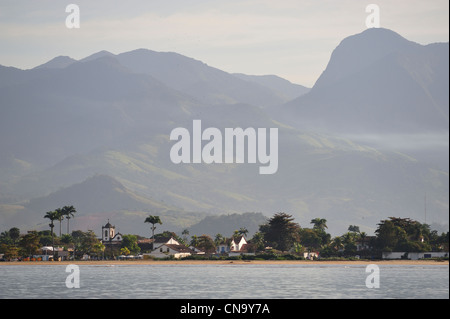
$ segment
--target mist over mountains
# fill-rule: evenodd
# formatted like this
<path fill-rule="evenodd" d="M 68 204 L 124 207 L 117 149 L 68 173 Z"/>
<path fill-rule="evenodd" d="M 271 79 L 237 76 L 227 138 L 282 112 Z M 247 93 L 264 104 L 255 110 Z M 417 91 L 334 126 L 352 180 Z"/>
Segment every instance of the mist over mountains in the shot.
<path fill-rule="evenodd" d="M 448 43 L 421 45 L 409 41 L 392 31 L 384 29 L 371 29 L 344 39 L 332 54 L 326 69 L 311 90 L 275 76 L 258 76 L 228 73 L 183 55 L 140 49 L 119 54 L 102 51 L 78 61 L 68 57 L 57 57 L 31 70 L 0 66 L 0 217 L 2 228 L 46 229 L 45 212 L 66 205 L 74 205 L 78 211 L 70 227 L 99 230 L 108 218 L 124 233 L 148 235 L 148 226 L 142 223 L 148 214 L 161 215 L 164 230 L 178 231 L 193 226 L 208 216 L 259 212 L 268 217 L 282 211 L 292 214 L 302 227 L 309 227 L 310 220 L 317 217 L 327 218 L 330 233 L 341 234 L 351 224 L 371 234 L 380 220 L 390 216 L 409 217 L 424 222 L 424 196 L 427 195 L 427 222 L 448 225 L 449 198 L 448 161 L 449 94 L 448 87 Z M 183 126 L 191 131 L 193 119 L 201 119 L 203 127 L 230 128 L 279 128 L 279 169 L 275 175 L 258 175 L 258 166 L 250 164 L 173 164 L 168 157 L 172 143 L 168 138 L 172 129 Z"/>

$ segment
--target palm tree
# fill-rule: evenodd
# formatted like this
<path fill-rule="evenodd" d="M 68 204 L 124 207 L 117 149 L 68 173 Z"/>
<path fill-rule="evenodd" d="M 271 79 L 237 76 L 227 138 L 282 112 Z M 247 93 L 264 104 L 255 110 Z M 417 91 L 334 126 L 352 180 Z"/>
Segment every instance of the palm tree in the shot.
<path fill-rule="evenodd" d="M 253 238 L 249 241 L 256 246 L 256 250 L 264 250 L 264 235 L 260 232 L 254 233 Z"/>
<path fill-rule="evenodd" d="M 64 206 L 62 210 L 64 215 L 67 220 L 67 234 L 69 234 L 69 222 L 72 217 L 74 217 L 74 214 L 77 212 L 74 206 Z"/>
<path fill-rule="evenodd" d="M 162 222 L 159 216 L 154 216 L 150 215 L 145 219 L 145 223 L 149 223 L 152 224 L 152 228 L 151 226 L 152 232 L 152 240 L 153 238 L 152 245 L 152 251 L 153 249 L 154 233 L 155 227 L 156 229 L 155 224 L 162 224 Z"/>
<path fill-rule="evenodd" d="M 216 234 L 214 242 L 215 242 L 216 246 L 220 245 L 221 244 L 225 241 L 225 237 L 223 237 L 223 235 L 219 233 L 220 234 Z"/>
<path fill-rule="evenodd" d="M 48 211 L 44 217 L 44 218 L 48 218 L 51 221 L 49 225 L 51 229 L 51 235 L 53 239 L 53 235 L 54 221 L 58 219 L 57 213 L 54 211 Z"/>
<path fill-rule="evenodd" d="M 61 238 L 61 227 L 62 221 L 64 218 L 64 212 L 62 208 L 57 208 L 55 211 L 57 215 L 57 220 L 59 221 L 60 225 L 59 235 Z"/>
<path fill-rule="evenodd" d="M 332 242 L 331 245 L 331 246 L 337 253 L 342 247 L 343 249 L 344 245 L 342 241 L 342 237 L 335 237 Z"/>
<path fill-rule="evenodd" d="M 188 229 L 184 229 L 182 233 L 183 237 L 184 244 L 187 244 L 189 234 L 189 230 Z"/>
<path fill-rule="evenodd" d="M 314 224 L 313 229 L 315 229 L 322 230 L 322 231 L 326 228 L 328 228 L 326 224 L 328 220 L 320 218 L 316 218 L 312 220 L 311 219 L 311 224 Z"/>
<path fill-rule="evenodd" d="M 360 232 L 359 235 L 359 239 L 361 243 L 361 245 L 363 248 L 364 249 L 366 248 L 365 245 L 366 240 L 367 236 L 368 235 L 364 232 Z"/>
<path fill-rule="evenodd" d="M 249 232 L 247 228 L 243 227 L 241 227 L 238 232 L 240 236 L 241 235 L 245 237 L 247 236 L 248 232 Z"/>
<path fill-rule="evenodd" d="M 44 217 L 44 218 L 48 218 L 51 221 L 49 225 L 51 229 L 52 245 L 53 253 L 54 255 L 54 234 L 53 236 L 54 221 L 58 219 L 58 213 L 55 211 L 48 211 Z"/>
<path fill-rule="evenodd" d="M 354 243 L 356 237 L 354 233 L 348 232 L 341 236 L 342 238 L 343 244 L 346 245 Z"/>
<path fill-rule="evenodd" d="M 196 248 L 198 247 L 199 243 L 199 239 L 197 235 L 193 235 L 191 238 L 190 246 L 192 246 Z"/>

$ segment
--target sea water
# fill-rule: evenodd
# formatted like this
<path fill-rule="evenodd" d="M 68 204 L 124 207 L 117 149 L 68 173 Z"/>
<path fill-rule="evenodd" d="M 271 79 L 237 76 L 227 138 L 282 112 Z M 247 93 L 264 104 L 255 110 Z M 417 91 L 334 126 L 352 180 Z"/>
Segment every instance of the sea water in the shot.
<path fill-rule="evenodd" d="M 378 299 L 382 298 L 417 299 L 429 298 L 434 299 L 449 299 L 449 265 L 379 265 L 379 288 L 368 288 L 365 281 L 369 275 L 364 265 L 253 265 L 249 264 L 201 265 L 128 265 L 122 265 L 79 265 L 79 288 L 68 288 L 65 281 L 71 274 L 66 271 L 66 265 L 0 265 L 0 298 L 37 298 L 42 299 L 91 298 L 108 299 L 112 298 L 137 299 L 307 299 L 311 298 L 342 299 Z"/>

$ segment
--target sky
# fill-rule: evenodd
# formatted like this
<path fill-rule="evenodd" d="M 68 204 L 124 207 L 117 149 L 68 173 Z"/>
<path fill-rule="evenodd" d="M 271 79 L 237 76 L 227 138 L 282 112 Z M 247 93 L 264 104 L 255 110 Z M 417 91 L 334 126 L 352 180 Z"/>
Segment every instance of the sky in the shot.
<path fill-rule="evenodd" d="M 449 41 L 449 1 L 443 0 L 280 0 L 132 0 L 125 1 L 111 0 L 0 0 L 0 65 L 29 69 L 62 55 L 80 59 L 99 51 L 106 50 L 116 54 L 142 48 L 164 52 L 176 52 L 201 61 L 209 65 L 231 73 L 243 73 L 256 75 L 275 74 L 295 83 L 311 87 L 326 67 L 332 52 L 344 38 L 366 30 L 367 6 L 376 3 L 380 9 L 380 26 L 395 31 L 409 40 L 424 44 Z M 78 5 L 80 12 L 80 28 L 66 28 L 66 19 L 71 13 L 66 13 L 66 6 L 72 3 Z"/>

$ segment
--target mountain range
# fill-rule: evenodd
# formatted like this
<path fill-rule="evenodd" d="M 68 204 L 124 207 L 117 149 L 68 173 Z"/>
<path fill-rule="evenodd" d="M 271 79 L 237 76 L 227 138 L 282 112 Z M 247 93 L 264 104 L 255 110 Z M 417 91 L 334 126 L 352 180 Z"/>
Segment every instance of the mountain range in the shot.
<path fill-rule="evenodd" d="M 46 229 L 45 212 L 66 205 L 74 205 L 78 212 L 70 227 L 98 230 L 109 219 L 124 233 L 149 235 L 149 225 L 142 223 L 149 214 L 160 215 L 163 222 L 159 230 L 181 231 L 196 224 L 222 214 L 242 214 L 246 212 L 259 212 L 268 217 L 282 211 L 292 214 L 302 227 L 310 227 L 311 218 L 327 218 L 330 233 L 341 234 L 352 224 L 371 234 L 380 220 L 390 216 L 409 217 L 423 222 L 426 204 L 427 220 L 448 227 L 448 136 L 448 43 L 421 45 L 407 40 L 391 30 L 371 29 L 343 40 L 332 54 L 328 66 L 311 89 L 274 76 L 259 76 L 229 73 L 176 53 L 140 49 L 115 55 L 104 50 L 80 60 L 59 56 L 29 71 L 0 65 L 0 217 L 2 228 Z M 173 164 L 168 156 L 173 142 L 169 140 L 170 131 L 178 126 L 191 130 L 194 119 L 201 119 L 203 127 L 228 128 L 279 128 L 279 169 L 275 175 L 258 175 L 258 166 L 250 164 Z M 230 229 L 222 235 L 231 235 L 235 229 Z"/>

